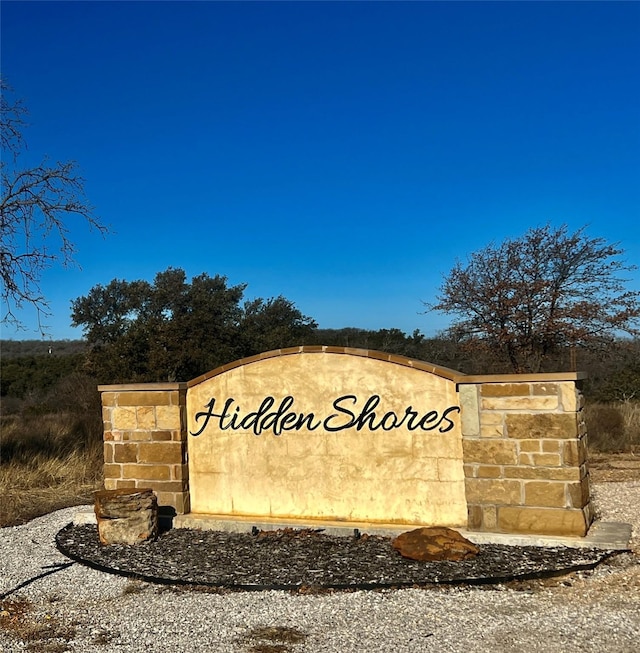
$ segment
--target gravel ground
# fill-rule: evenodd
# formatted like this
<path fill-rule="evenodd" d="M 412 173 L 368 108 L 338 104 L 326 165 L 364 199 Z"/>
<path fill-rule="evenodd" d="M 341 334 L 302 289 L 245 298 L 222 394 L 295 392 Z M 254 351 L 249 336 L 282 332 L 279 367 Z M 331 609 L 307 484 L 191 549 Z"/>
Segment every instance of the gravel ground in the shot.
<path fill-rule="evenodd" d="M 201 651 L 271 653 L 302 653 L 310 651 L 349 651 L 357 648 L 369 651 L 507 652 L 636 652 L 640 645 L 640 480 L 595 485 L 593 493 L 602 520 L 631 522 L 634 528 L 633 553 L 614 556 L 594 569 L 552 579 L 524 581 L 488 586 L 444 586 L 427 589 L 376 590 L 309 594 L 282 591 L 226 592 L 152 584 L 107 574 L 70 561 L 55 548 L 55 533 L 71 521 L 77 508 L 61 510 L 21 526 L 0 529 L 0 593 L 3 597 L 0 618 L 0 650 L 60 653 L 67 651 L 112 653 L 195 652 Z"/>

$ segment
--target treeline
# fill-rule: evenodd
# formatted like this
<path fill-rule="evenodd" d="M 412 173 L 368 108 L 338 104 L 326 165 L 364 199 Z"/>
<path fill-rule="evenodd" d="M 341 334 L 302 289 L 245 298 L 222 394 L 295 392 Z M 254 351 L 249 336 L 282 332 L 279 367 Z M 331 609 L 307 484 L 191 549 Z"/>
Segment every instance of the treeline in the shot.
<path fill-rule="evenodd" d="M 49 355 L 57 357 L 67 356 L 84 352 L 87 348 L 87 343 L 83 340 L 39 340 L 0 340 L 0 352 L 2 359 L 8 359 L 20 357 Z"/>
<path fill-rule="evenodd" d="M 106 347 L 91 348 L 85 340 L 42 342 L 41 353 L 15 354 L 20 351 L 38 352 L 37 341 L 1 341 L 2 355 L 0 362 L 0 390 L 4 414 L 23 403 L 60 406 L 61 392 L 65 403 L 73 402 L 75 394 L 85 396 L 99 383 L 115 383 L 131 381 L 167 381 L 166 367 L 156 368 L 155 377 L 148 361 L 143 364 L 148 374 L 142 375 L 140 362 L 132 359 L 131 371 L 127 374 L 128 357 L 122 355 L 115 363 L 104 359 L 113 349 Z M 378 350 L 427 361 L 469 374 L 508 372 L 503 363 L 488 356 L 467 352 L 464 346 L 444 337 L 427 338 L 417 330 L 409 335 L 398 329 L 369 330 L 354 328 L 333 329 L 307 328 L 303 334 L 287 332 L 280 323 L 279 339 L 267 329 L 256 329 L 253 341 L 245 331 L 242 346 L 214 349 L 209 359 L 205 353 L 209 350 L 201 344 L 202 367 L 193 368 L 190 376 L 181 376 L 172 380 L 186 381 L 227 362 L 272 349 L 305 344 L 329 345 Z M 588 373 L 584 388 L 586 396 L 595 401 L 620 401 L 640 399 L 640 340 L 621 339 L 612 342 L 607 351 L 597 353 L 586 350 L 560 352 L 548 365 L 549 371 L 565 371 L 574 368 Z M 190 340 L 185 337 L 181 342 L 182 349 L 189 350 Z M 172 352 L 163 351 L 168 360 Z"/>
<path fill-rule="evenodd" d="M 266 351 L 301 345 L 333 345 L 382 351 L 422 360 L 470 374 L 513 372 L 509 358 L 502 350 L 484 346 L 482 341 L 456 336 L 452 329 L 430 339 L 417 330 L 408 335 L 399 329 L 364 330 L 356 328 L 322 329 L 285 297 L 244 299 L 246 284 L 229 285 L 225 276 L 201 274 L 189 280 L 182 269 L 169 268 L 155 276 L 153 282 L 114 280 L 105 286 L 95 285 L 87 295 L 72 302 L 71 323 L 83 330 L 84 339 L 80 341 L 35 342 L 2 341 L 0 389 L 4 414 L 17 402 L 43 407 L 64 405 L 75 400 L 73 387 L 84 388 L 75 392 L 78 398 L 96 395 L 95 388 L 98 384 L 189 381 L 223 364 Z M 597 347 L 558 345 L 549 349 L 539 364 L 541 371 L 585 370 L 589 376 L 584 393 L 597 401 L 640 400 L 640 340 L 619 339 L 597 341 Z"/>

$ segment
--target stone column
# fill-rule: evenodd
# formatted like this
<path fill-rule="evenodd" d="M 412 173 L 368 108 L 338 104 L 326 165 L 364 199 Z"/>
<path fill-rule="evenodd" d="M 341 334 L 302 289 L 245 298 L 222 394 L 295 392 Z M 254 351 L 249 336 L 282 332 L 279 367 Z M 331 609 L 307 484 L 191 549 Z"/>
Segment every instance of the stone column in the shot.
<path fill-rule="evenodd" d="M 584 401 L 579 389 L 580 374 L 568 374 L 470 377 L 459 385 L 461 402 L 465 477 L 469 530 L 584 536 L 593 518 L 590 498 L 585 426 L 582 412 Z"/>
<path fill-rule="evenodd" d="M 104 431 L 104 467 L 105 489 L 109 490 L 125 488 L 151 488 L 157 495 L 160 513 L 181 514 L 189 511 L 189 486 L 187 457 L 186 402 L 186 384 L 176 383 L 159 383 L 98 386 L 102 399 Z"/>

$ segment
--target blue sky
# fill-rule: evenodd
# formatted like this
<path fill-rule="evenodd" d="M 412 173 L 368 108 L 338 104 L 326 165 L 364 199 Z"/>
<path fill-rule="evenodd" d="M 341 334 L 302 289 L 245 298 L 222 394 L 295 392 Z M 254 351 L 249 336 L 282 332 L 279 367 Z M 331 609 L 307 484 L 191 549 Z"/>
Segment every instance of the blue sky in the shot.
<path fill-rule="evenodd" d="M 422 301 L 434 300 L 443 275 L 474 250 L 549 222 L 575 229 L 589 224 L 587 234 L 622 244 L 629 263 L 640 264 L 640 3 L 634 2 L 444 2 L 4 2 L 1 6 L 2 74 L 30 109 L 26 164 L 42 158 L 78 161 L 90 202 L 113 233 L 104 239 L 79 223 L 69 224 L 81 269 L 52 268 L 42 279 L 42 289 L 52 306 L 48 335 L 54 339 L 82 337 L 70 324 L 70 301 L 113 279 L 148 279 L 170 266 L 184 268 L 190 277 L 203 272 L 226 275 L 232 284 L 247 282 L 246 298 L 284 295 L 324 327 L 398 328 L 433 335 L 447 324 L 445 316 L 423 314 Z M 3 327 L 3 338 L 38 338 L 34 313 L 21 313 L 27 332 Z M 637 273 L 630 287 L 640 289 Z"/>

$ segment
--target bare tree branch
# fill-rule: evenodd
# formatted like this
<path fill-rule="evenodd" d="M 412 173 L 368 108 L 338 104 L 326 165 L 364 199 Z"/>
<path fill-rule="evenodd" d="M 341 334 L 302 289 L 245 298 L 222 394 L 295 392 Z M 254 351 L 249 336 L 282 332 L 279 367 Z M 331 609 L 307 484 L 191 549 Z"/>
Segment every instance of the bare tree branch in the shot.
<path fill-rule="evenodd" d="M 84 193 L 84 179 L 77 174 L 75 162 L 58 162 L 51 164 L 45 159 L 40 165 L 26 169 L 18 169 L 19 156 L 24 146 L 22 130 L 25 126 L 26 110 L 20 101 L 10 102 L 5 98 L 10 89 L 5 83 L 0 81 L 2 91 L 0 129 L 0 142 L 4 156 L 0 165 L 2 190 L 0 202 L 0 278 L 2 282 L 1 298 L 3 303 L 1 321 L 21 327 L 22 323 L 15 314 L 27 304 L 35 308 L 41 332 L 43 319 L 50 315 L 49 304 L 39 288 L 43 272 L 58 262 L 65 267 L 75 265 L 76 248 L 69 234 L 69 220 L 80 217 L 91 228 L 105 235 L 109 231 L 95 215 L 93 207 L 87 202 Z"/>

